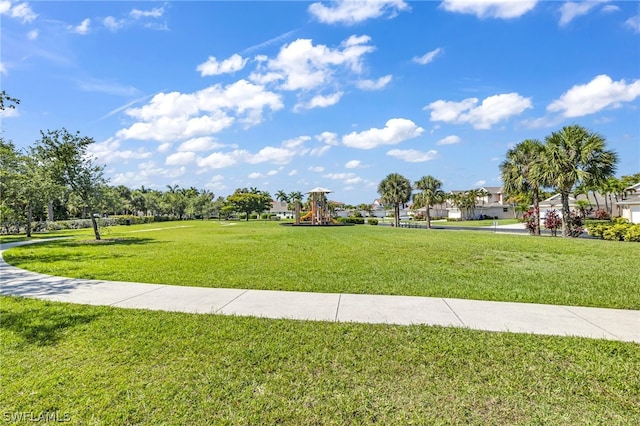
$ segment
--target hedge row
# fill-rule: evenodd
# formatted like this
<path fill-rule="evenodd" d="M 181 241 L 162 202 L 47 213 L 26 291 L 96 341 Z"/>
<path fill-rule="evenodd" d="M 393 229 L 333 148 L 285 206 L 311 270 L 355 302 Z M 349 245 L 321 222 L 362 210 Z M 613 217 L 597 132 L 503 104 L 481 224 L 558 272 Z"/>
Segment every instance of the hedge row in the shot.
<path fill-rule="evenodd" d="M 589 235 L 607 240 L 617 241 L 640 242 L 640 224 L 634 224 L 617 221 L 619 222 L 600 223 L 587 226 Z"/>

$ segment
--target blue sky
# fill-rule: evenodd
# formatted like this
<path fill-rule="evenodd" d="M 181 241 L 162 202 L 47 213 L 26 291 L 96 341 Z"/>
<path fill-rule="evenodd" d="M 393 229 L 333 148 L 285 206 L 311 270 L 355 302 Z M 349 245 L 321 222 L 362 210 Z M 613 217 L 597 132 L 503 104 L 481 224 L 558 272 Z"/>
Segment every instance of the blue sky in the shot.
<path fill-rule="evenodd" d="M 22 101 L 17 109 L 5 111 L 1 118 L 5 138 L 24 148 L 35 143 L 41 130 L 65 127 L 96 139 L 92 149 L 113 185 L 166 189 L 166 185 L 205 188 L 225 197 L 240 187 L 304 192 L 318 185 L 333 189 L 332 199 L 352 204 L 373 202 L 379 181 L 394 171 L 414 181 L 429 174 L 443 181 L 445 190 L 500 185 L 499 165 L 509 147 L 527 138 L 541 139 L 565 125 L 580 124 L 602 134 L 620 157 L 618 175 L 640 172 L 640 12 L 637 2 L 594 1 L 590 2 L 466 0 L 425 1 L 249 2 L 26 2 L 0 0 L 1 28 L 0 75 L 3 89 Z"/>

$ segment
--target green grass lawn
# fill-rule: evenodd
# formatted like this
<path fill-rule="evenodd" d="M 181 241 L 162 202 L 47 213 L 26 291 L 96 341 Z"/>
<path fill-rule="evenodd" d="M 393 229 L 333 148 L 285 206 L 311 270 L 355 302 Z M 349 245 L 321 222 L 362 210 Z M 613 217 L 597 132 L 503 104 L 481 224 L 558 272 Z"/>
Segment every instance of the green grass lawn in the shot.
<path fill-rule="evenodd" d="M 216 222 L 189 221 L 112 228 L 105 232 L 105 237 L 114 241 L 95 244 L 88 230 L 74 240 L 62 240 L 11 249 L 5 252 L 5 259 L 11 264 L 44 273 L 72 277 L 199 286 L 325 292 L 360 293 L 427 296 L 640 309 L 640 270 L 637 266 L 640 250 L 637 244 L 585 239 L 538 238 L 527 236 L 458 231 L 405 229 L 366 225 L 346 227 L 287 227 L 268 222 Z"/>
<path fill-rule="evenodd" d="M 74 305 L 8 297 L 0 297 L 0 353 L 0 415 L 5 421 L 21 413 L 54 413 L 74 424 L 97 425 L 216 424 L 241 425 L 278 424 L 301 425 L 332 424 L 539 424 L 543 425 L 612 424 L 628 425 L 640 423 L 640 345 L 610 341 L 484 332 L 454 328 L 327 323 L 172 313 Z"/>

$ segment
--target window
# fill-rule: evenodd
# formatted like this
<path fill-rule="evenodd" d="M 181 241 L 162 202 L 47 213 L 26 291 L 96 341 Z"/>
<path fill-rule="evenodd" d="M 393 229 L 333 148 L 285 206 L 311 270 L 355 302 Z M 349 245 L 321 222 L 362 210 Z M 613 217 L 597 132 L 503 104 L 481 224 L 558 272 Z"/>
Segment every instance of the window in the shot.
<path fill-rule="evenodd" d="M 508 208 L 506 207 L 504 207 L 503 210 L 504 213 L 507 213 L 508 212 Z"/>

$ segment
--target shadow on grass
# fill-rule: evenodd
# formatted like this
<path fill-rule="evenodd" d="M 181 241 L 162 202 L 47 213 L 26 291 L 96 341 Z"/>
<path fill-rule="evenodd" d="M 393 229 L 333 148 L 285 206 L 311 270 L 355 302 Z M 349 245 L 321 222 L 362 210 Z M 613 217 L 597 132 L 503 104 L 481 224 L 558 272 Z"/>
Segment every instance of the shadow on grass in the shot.
<path fill-rule="evenodd" d="M 42 346 L 54 345 L 62 339 L 67 330 L 76 327 L 87 324 L 96 319 L 101 315 L 94 313 L 89 314 L 80 312 L 75 312 L 71 309 L 59 307 L 52 308 L 48 305 L 40 309 L 27 309 L 21 312 L 9 311 L 0 308 L 0 315 L 2 319 L 0 324 L 0 328 L 7 330 L 21 337 L 26 344 Z"/>
<path fill-rule="evenodd" d="M 87 259 L 89 255 L 92 259 L 104 259 L 116 257 L 131 257 L 135 254 L 115 253 L 108 251 L 102 252 L 99 249 L 90 253 L 85 252 L 67 253 L 61 253 L 50 249 L 81 249 L 85 247 L 108 248 L 108 247 L 117 246 L 121 247 L 154 244 L 164 244 L 165 242 L 149 238 L 114 238 L 101 240 L 89 239 L 84 240 L 72 239 L 62 239 L 45 242 L 35 242 L 28 244 L 23 244 L 28 247 L 29 252 L 23 254 L 20 252 L 13 252 L 3 256 L 13 264 L 19 264 L 22 262 L 27 262 L 35 257 L 42 262 L 73 261 L 81 262 Z M 14 247 L 24 246 L 20 244 Z M 8 250 L 13 247 L 7 247 Z"/>

